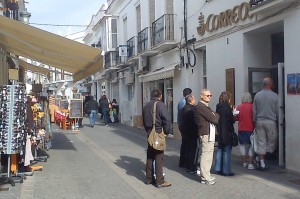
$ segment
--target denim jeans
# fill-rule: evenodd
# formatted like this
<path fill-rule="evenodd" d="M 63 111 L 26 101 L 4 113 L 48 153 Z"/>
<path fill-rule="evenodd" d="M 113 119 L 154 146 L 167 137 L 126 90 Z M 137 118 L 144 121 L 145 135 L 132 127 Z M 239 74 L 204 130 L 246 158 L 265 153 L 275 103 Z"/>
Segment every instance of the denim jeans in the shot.
<path fill-rule="evenodd" d="M 107 108 L 105 108 L 101 111 L 103 111 L 103 117 L 105 125 L 107 125 L 109 121 L 109 109 Z"/>
<path fill-rule="evenodd" d="M 89 115 L 90 124 L 93 126 L 95 125 L 96 120 L 97 110 L 91 110 L 91 113 Z"/>
<path fill-rule="evenodd" d="M 219 172 L 223 172 L 225 174 L 230 174 L 231 172 L 231 156 L 232 146 L 230 145 L 225 145 L 223 146 L 219 146 L 217 151 L 215 165 L 215 171 Z"/>

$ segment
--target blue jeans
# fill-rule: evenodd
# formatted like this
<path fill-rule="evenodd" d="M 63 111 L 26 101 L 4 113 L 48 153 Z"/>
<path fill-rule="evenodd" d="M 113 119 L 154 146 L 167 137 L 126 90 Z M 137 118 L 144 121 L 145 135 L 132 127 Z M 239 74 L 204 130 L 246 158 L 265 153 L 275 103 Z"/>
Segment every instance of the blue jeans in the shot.
<path fill-rule="evenodd" d="M 225 174 L 230 174 L 231 172 L 231 156 L 232 146 L 230 145 L 219 146 L 218 148 L 216 156 L 215 167 L 215 171 L 218 172 L 223 172 Z"/>
<path fill-rule="evenodd" d="M 107 125 L 109 121 L 109 109 L 108 108 L 104 108 L 102 111 L 103 115 L 103 119 L 106 126 Z"/>
<path fill-rule="evenodd" d="M 93 126 L 95 125 L 96 120 L 97 110 L 91 110 L 91 113 L 89 115 L 90 124 Z"/>

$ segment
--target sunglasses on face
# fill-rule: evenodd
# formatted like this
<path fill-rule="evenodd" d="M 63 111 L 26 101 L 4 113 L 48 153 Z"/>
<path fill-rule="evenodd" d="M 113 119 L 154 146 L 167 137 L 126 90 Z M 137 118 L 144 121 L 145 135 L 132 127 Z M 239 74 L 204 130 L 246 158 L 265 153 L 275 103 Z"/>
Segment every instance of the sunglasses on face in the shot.
<path fill-rule="evenodd" d="M 203 94 L 203 96 L 210 97 L 212 97 L 211 93 L 210 95 L 207 95 Z"/>

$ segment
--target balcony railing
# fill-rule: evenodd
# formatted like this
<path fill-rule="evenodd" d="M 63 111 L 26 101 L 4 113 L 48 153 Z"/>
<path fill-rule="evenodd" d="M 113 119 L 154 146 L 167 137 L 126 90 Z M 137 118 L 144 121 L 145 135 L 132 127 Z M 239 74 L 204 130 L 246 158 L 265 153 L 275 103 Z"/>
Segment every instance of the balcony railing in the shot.
<path fill-rule="evenodd" d="M 251 8 L 257 6 L 262 5 L 260 4 L 265 4 L 265 3 L 273 1 L 274 0 L 250 0 L 249 3 Z"/>
<path fill-rule="evenodd" d="M 136 37 L 134 37 L 130 38 L 126 43 L 127 43 L 127 55 L 128 59 L 132 58 L 132 57 L 136 56 Z"/>
<path fill-rule="evenodd" d="M 151 32 L 152 28 L 150 27 L 146 27 L 146 28 L 139 32 L 138 35 L 138 40 L 137 49 L 138 53 L 144 52 L 144 51 L 152 49 L 151 48 Z"/>
<path fill-rule="evenodd" d="M 173 41 L 174 39 L 174 15 L 172 14 L 166 14 L 164 15 L 152 23 L 152 47 L 155 46 L 160 43 L 167 41 Z"/>
<path fill-rule="evenodd" d="M 105 62 L 105 69 L 109 69 L 116 66 L 117 64 L 117 55 L 116 57 L 117 52 L 115 51 L 110 51 L 106 53 L 105 54 L 105 58 L 104 56 Z"/>
<path fill-rule="evenodd" d="M 119 48 L 120 47 L 116 48 L 116 54 L 115 52 L 116 62 L 117 67 L 118 66 L 126 64 L 126 57 L 122 56 L 119 55 Z"/>

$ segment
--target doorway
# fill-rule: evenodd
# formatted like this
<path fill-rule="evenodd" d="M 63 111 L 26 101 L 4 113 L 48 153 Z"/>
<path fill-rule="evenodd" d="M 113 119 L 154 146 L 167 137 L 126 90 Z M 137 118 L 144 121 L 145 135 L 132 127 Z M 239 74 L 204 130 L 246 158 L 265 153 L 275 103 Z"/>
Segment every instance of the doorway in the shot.
<path fill-rule="evenodd" d="M 244 39 L 245 43 L 245 53 L 248 55 L 245 59 L 245 63 L 248 67 L 248 90 L 251 94 L 253 98 L 263 87 L 262 80 L 266 77 L 272 78 L 274 85 L 273 91 L 278 94 L 279 98 L 279 104 L 278 139 L 278 146 L 274 153 L 266 155 L 266 159 L 272 164 L 282 166 L 284 166 L 285 162 L 285 128 L 284 115 L 285 111 L 284 94 L 285 83 L 284 78 L 284 69 L 283 65 L 284 61 L 284 25 L 282 21 L 281 21 L 246 33 Z"/>

